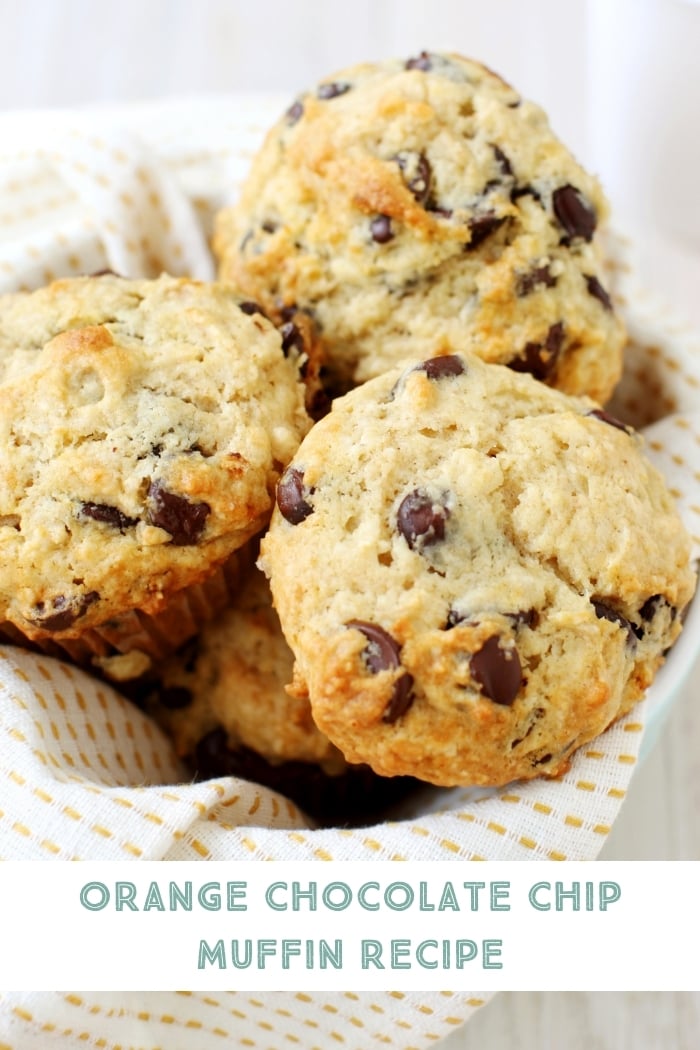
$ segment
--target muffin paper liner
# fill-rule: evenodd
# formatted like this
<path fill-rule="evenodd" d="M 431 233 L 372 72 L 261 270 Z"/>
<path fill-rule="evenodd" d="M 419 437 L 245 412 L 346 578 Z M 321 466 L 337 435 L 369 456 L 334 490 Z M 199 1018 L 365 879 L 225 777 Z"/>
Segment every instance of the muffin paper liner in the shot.
<path fill-rule="evenodd" d="M 0 624 L 0 636 L 15 644 L 59 658 L 66 655 L 77 665 L 97 670 L 110 679 L 122 681 L 140 676 L 154 662 L 165 658 L 198 633 L 201 628 L 230 604 L 236 593 L 239 574 L 239 552 L 235 552 L 224 565 L 215 567 L 205 580 L 173 594 L 162 611 L 153 616 L 136 609 L 112 618 L 104 624 L 87 630 L 75 638 L 57 638 L 46 633 L 43 637 L 28 638 L 13 624 L 6 622 Z M 135 673 L 130 673 L 127 665 L 120 659 L 126 655 L 136 659 L 133 665 Z"/>
<path fill-rule="evenodd" d="M 0 856 L 17 860 L 326 860 L 565 860 L 595 859 L 618 814 L 638 761 L 645 722 L 669 706 L 677 679 L 674 668 L 689 668 L 700 645 L 700 616 L 690 613 L 684 635 L 643 702 L 575 756 L 568 774 L 555 781 L 538 780 L 497 789 L 457 789 L 430 793 L 399 819 L 356 830 L 314 829 L 294 805 L 273 792 L 233 777 L 193 784 L 158 727 L 108 685 L 67 664 L 11 646 L 0 647 Z M 154 276 L 162 269 L 208 279 L 214 271 L 206 243 L 216 209 L 233 201 L 252 154 L 266 129 L 290 101 L 279 97 L 240 96 L 76 113 L 24 114 L 0 116 L 0 291 L 33 288 L 55 277 L 112 268 L 129 276 Z M 378 991 L 361 993 L 9 992 L 0 995 L 0 1044 L 28 1048 L 128 1045 L 199 1050 L 224 1042 L 214 1032 L 258 1046 L 262 1021 L 274 1045 L 318 1043 L 361 1050 L 377 1041 L 405 1050 L 432 1046 L 488 999 L 489 992 L 432 993 Z M 614 287 L 630 329 L 625 375 L 610 410 L 646 428 L 647 452 L 666 476 L 700 554 L 700 343 L 639 290 L 622 262 L 615 262 Z M 165 630 L 189 631 L 202 615 L 211 613 L 230 585 L 213 581 L 171 608 Z M 115 634 L 104 629 L 86 646 L 91 654 L 141 636 L 157 651 L 164 641 L 160 626 L 138 617 Z"/>

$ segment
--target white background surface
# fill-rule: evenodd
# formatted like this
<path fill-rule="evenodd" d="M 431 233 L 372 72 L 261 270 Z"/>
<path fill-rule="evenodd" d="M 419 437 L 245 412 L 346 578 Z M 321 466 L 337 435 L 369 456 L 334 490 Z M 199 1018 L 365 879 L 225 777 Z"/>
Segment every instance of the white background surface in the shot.
<path fill-rule="evenodd" d="M 700 157 L 700 6 L 685 0 L 452 0 L 162 0 L 0 0 L 0 107 L 7 109 L 120 101 L 242 89 L 296 91 L 321 76 L 356 61 L 432 49 L 454 49 L 485 61 L 548 110 L 554 127 L 584 163 L 600 173 L 623 225 L 635 233 L 644 280 L 700 328 L 700 197 L 696 188 Z M 444 1044 L 444 1050 L 506 1048 L 516 1050 L 694 1050 L 700 1043 L 700 994 L 519 993 L 502 995 Z M 652 756 L 641 769 L 603 854 L 609 859 L 700 859 L 700 669 L 696 669 Z"/>

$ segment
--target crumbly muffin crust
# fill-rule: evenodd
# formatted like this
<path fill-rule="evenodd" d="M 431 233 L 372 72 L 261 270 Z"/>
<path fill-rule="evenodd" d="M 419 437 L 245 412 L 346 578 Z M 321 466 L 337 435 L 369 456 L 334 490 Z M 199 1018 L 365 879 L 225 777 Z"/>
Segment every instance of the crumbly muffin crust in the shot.
<path fill-rule="evenodd" d="M 424 53 L 414 58 L 354 66 L 301 95 L 270 132 L 254 163 L 237 204 L 219 214 L 214 242 L 222 278 L 239 284 L 272 314 L 295 306 L 314 317 L 336 386 L 344 388 L 378 375 L 405 360 L 464 350 L 531 374 L 572 394 L 587 394 L 604 403 L 620 375 L 623 328 L 604 283 L 597 230 L 608 210 L 598 182 L 583 170 L 550 130 L 545 114 L 484 66 L 460 56 Z"/>
<path fill-rule="evenodd" d="M 231 288 L 163 276 L 155 281 L 133 281 L 107 275 L 58 281 L 35 293 L 0 298 L 0 618 L 31 640 L 71 640 L 100 625 L 118 631 L 119 618 L 136 610 L 149 616 L 161 613 L 175 594 L 202 583 L 266 522 L 271 512 L 276 481 L 310 425 L 296 366 L 283 355 L 280 335 L 266 318 L 240 309 L 241 295 Z"/>
<path fill-rule="evenodd" d="M 642 454 L 639 437 L 590 401 L 567 396 L 527 377 L 466 355 L 447 355 L 377 378 L 337 400 L 331 413 L 310 432 L 278 485 L 277 508 L 261 550 L 283 629 L 296 658 L 295 687 L 310 696 L 314 720 L 350 761 L 365 761 L 381 774 L 410 774 L 439 785 L 494 784 L 565 771 L 573 750 L 598 734 L 639 699 L 680 630 L 680 614 L 693 592 L 689 540 L 662 479 Z"/>

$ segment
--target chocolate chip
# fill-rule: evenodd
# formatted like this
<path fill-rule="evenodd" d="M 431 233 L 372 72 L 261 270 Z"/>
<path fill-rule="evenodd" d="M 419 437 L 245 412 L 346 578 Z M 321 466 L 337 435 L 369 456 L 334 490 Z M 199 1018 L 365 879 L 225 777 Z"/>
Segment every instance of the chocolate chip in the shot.
<path fill-rule="evenodd" d="M 465 373 L 465 366 L 463 360 L 460 356 L 452 354 L 448 354 L 425 360 L 415 367 L 415 371 L 424 371 L 429 379 L 436 380 L 442 379 L 448 377 L 461 375 Z"/>
<path fill-rule="evenodd" d="M 453 608 L 449 608 L 447 619 L 444 630 L 450 630 L 462 623 L 470 621 L 468 617 Z"/>
<path fill-rule="evenodd" d="M 317 97 L 321 100 L 326 101 L 342 95 L 346 93 L 351 89 L 352 85 L 346 82 L 328 82 L 318 86 L 317 93 Z"/>
<path fill-rule="evenodd" d="M 557 282 L 557 277 L 551 274 L 549 267 L 546 265 L 539 267 L 535 267 L 529 271 L 519 276 L 516 285 L 516 294 L 520 297 L 526 296 L 533 292 L 538 286 L 542 286 L 550 288 L 555 286 Z"/>
<path fill-rule="evenodd" d="M 307 501 L 306 496 L 313 494 L 314 489 L 307 489 L 304 483 L 304 473 L 298 469 L 293 467 L 288 467 L 280 479 L 277 488 L 277 504 L 282 515 L 291 525 L 297 525 L 304 521 L 314 510 L 313 506 Z"/>
<path fill-rule="evenodd" d="M 627 427 L 624 423 L 609 413 L 602 409 L 594 409 L 586 414 L 597 419 L 628 434 L 631 432 L 631 428 Z"/>
<path fill-rule="evenodd" d="M 285 119 L 288 125 L 291 126 L 295 125 L 302 117 L 304 110 L 302 102 L 298 100 L 296 100 L 285 113 Z"/>
<path fill-rule="evenodd" d="M 400 667 L 400 646 L 390 634 L 380 626 L 366 621 L 352 620 L 347 622 L 346 626 L 360 631 L 365 637 L 368 643 L 363 651 L 363 658 L 369 670 L 374 674 L 387 670 L 394 670 Z M 394 722 L 406 712 L 413 702 L 413 676 L 405 672 L 395 680 L 391 699 L 383 714 L 383 721 L 390 723 Z"/>
<path fill-rule="evenodd" d="M 526 372 L 532 374 L 537 380 L 547 380 L 555 370 L 558 357 L 562 347 L 564 338 L 564 328 L 563 323 L 559 322 L 549 328 L 544 344 L 536 343 L 527 343 L 521 355 L 508 362 L 508 367 L 517 372 Z"/>
<path fill-rule="evenodd" d="M 412 704 L 414 699 L 413 688 L 414 681 L 411 675 L 406 672 L 395 681 L 392 697 L 383 714 L 382 719 L 385 722 L 390 724 L 395 722 L 409 709 Z"/>
<path fill-rule="evenodd" d="M 278 224 L 271 220 L 266 220 L 261 224 L 261 228 L 265 233 L 272 234 L 278 229 Z"/>
<path fill-rule="evenodd" d="M 453 211 L 450 209 L 439 207 L 429 203 L 425 206 L 429 212 L 442 218 L 446 218 L 448 219 L 452 217 Z"/>
<path fill-rule="evenodd" d="M 92 591 L 78 598 L 67 598 L 63 595 L 59 595 L 52 599 L 48 605 L 42 601 L 35 605 L 36 616 L 32 617 L 31 621 L 34 625 L 49 631 L 61 631 L 70 628 L 79 618 L 83 616 L 89 607 L 99 600 L 99 593 Z"/>
<path fill-rule="evenodd" d="M 538 191 L 531 184 L 525 184 L 512 188 L 510 196 L 511 202 L 515 203 L 519 198 L 526 196 L 532 196 L 537 201 L 541 203 L 541 197 Z"/>
<path fill-rule="evenodd" d="M 193 700 L 193 696 L 189 689 L 181 686 L 171 686 L 160 689 L 157 694 L 160 704 L 165 708 L 169 710 L 178 710 L 189 706 Z"/>
<path fill-rule="evenodd" d="M 644 621 L 649 622 L 652 620 L 661 605 L 666 604 L 666 599 L 660 594 L 655 594 L 646 600 L 640 609 L 639 614 Z M 675 610 L 672 611 L 675 615 Z"/>
<path fill-rule="evenodd" d="M 300 353 L 304 352 L 305 348 L 304 339 L 302 334 L 298 327 L 292 321 L 288 321 L 280 327 L 279 331 L 282 338 L 282 350 L 285 356 L 288 356 L 290 350 L 294 348 Z"/>
<path fill-rule="evenodd" d="M 596 227 L 596 214 L 577 188 L 570 184 L 566 184 L 554 191 L 552 198 L 554 212 L 558 221 L 570 237 L 581 237 L 587 241 L 591 240 Z"/>
<path fill-rule="evenodd" d="M 480 650 L 470 657 L 470 672 L 484 694 L 495 703 L 506 706 L 513 703 L 521 687 L 522 675 L 520 659 L 515 646 L 501 647 L 499 643 L 499 636 L 493 635 L 484 644 Z"/>
<path fill-rule="evenodd" d="M 92 502 L 82 502 L 80 509 L 80 515 L 88 517 L 99 522 L 108 524 L 122 531 L 127 528 L 135 526 L 138 522 L 138 518 L 130 517 L 124 514 L 117 508 L 110 505 Z"/>
<path fill-rule="evenodd" d="M 170 534 L 173 544 L 177 546 L 195 545 L 203 533 L 211 507 L 205 502 L 193 502 L 182 496 L 167 490 L 160 478 L 150 484 L 148 492 L 149 505 L 149 520 L 151 524 L 162 529 Z"/>
<path fill-rule="evenodd" d="M 400 169 L 406 185 L 418 203 L 422 205 L 426 204 L 430 195 L 432 179 L 432 170 L 429 162 L 424 154 L 406 151 L 402 151 L 394 158 Z"/>
<path fill-rule="evenodd" d="M 405 64 L 405 70 L 419 70 L 425 72 L 432 70 L 432 57 L 430 53 L 426 51 L 422 51 L 417 56 L 409 58 Z"/>
<path fill-rule="evenodd" d="M 508 176 L 513 176 L 513 171 L 512 166 L 510 161 L 506 154 L 497 145 L 492 143 L 491 145 L 500 169 L 503 175 Z"/>
<path fill-rule="evenodd" d="M 468 224 L 471 235 L 470 242 L 464 246 L 467 251 L 472 251 L 478 247 L 494 232 L 505 222 L 505 217 L 498 217 L 492 212 L 488 212 L 481 215 L 475 216 L 470 220 Z"/>
<path fill-rule="evenodd" d="M 600 301 L 605 309 L 609 311 L 613 311 L 613 306 L 611 298 L 609 294 L 595 275 L 584 275 L 589 294 Z"/>
<path fill-rule="evenodd" d="M 264 317 L 268 316 L 259 304 L 253 301 L 244 301 L 239 303 L 238 302 L 239 309 L 245 314 L 249 316 L 258 314 Z"/>
<path fill-rule="evenodd" d="M 382 214 L 375 217 L 370 224 L 370 230 L 372 238 L 376 243 L 384 244 L 392 240 L 394 236 L 392 229 L 391 218 L 386 215 Z"/>
<path fill-rule="evenodd" d="M 605 619 L 625 629 L 628 635 L 628 643 L 633 642 L 635 638 L 640 637 L 639 633 L 641 628 L 635 626 L 624 616 L 612 607 L 606 603 L 596 599 L 590 599 L 598 619 Z"/>
<path fill-rule="evenodd" d="M 397 529 L 406 540 L 410 549 L 421 552 L 425 548 L 443 540 L 445 535 L 445 524 L 450 512 L 444 504 L 438 502 L 422 489 L 416 489 L 404 497 L 397 511 Z"/>

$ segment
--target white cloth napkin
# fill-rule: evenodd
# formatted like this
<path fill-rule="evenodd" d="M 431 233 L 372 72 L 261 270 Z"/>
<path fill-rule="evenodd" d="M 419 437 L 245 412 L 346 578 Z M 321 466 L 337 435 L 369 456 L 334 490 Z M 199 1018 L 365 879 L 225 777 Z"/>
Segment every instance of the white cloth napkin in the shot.
<path fill-rule="evenodd" d="M 559 780 L 515 784 L 504 789 L 444 791 L 432 805 L 393 822 L 356 830 L 313 829 L 297 808 L 269 790 L 230 777 L 195 785 L 187 781 L 165 737 L 135 708 L 108 686 L 67 665 L 5 646 L 0 653 L 0 855 L 4 860 L 109 859 L 279 859 L 456 859 L 595 859 L 619 811 L 634 771 L 649 705 L 664 702 L 663 687 L 576 756 L 568 773 Z M 111 268 L 127 276 L 155 276 L 163 269 L 207 279 L 214 273 L 207 243 L 215 210 L 234 199 L 253 150 L 288 99 L 249 97 L 173 102 L 124 109 L 0 116 L 0 291 L 33 288 L 55 277 Z M 361 993 L 3 993 L 0 999 L 0 1050 L 86 1047 L 203 1050 L 232 1041 L 236 1046 L 363 1049 L 377 1041 L 401 1050 L 432 1046 L 489 997 L 480 992 L 408 993 Z M 616 399 L 623 411 L 644 423 L 661 416 L 650 431 L 649 452 L 667 474 L 700 551 L 700 475 L 697 470 L 700 435 L 700 352 L 696 344 L 637 293 L 622 269 L 616 278 L 633 334 L 627 375 Z"/>

